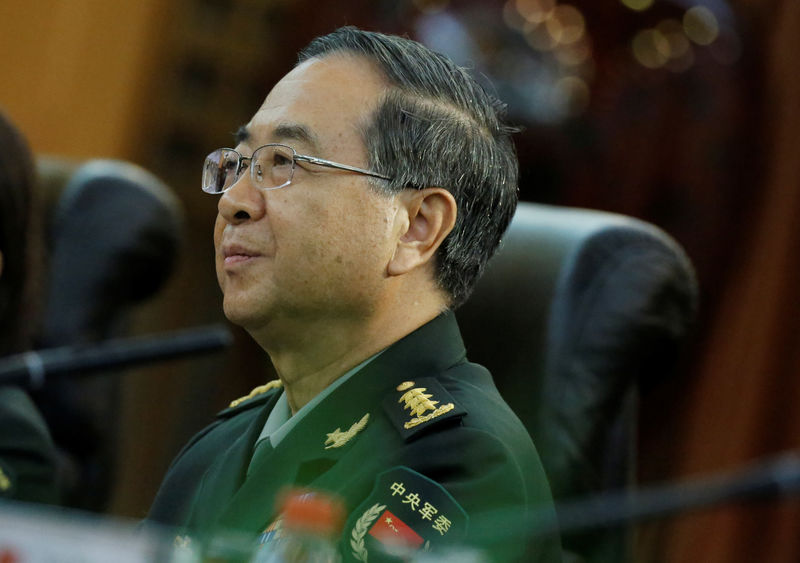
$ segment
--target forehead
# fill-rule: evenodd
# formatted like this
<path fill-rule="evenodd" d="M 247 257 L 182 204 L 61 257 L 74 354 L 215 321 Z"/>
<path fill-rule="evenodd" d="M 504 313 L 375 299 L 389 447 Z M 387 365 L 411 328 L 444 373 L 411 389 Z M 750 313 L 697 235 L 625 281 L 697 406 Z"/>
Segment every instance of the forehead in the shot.
<path fill-rule="evenodd" d="M 367 119 L 372 113 L 387 85 L 382 76 L 372 62 L 365 58 L 347 54 L 335 54 L 320 58 L 314 58 L 303 62 L 282 78 L 273 88 L 261 106 L 246 127 L 247 143 L 253 145 L 270 142 L 291 141 L 300 149 L 312 149 L 329 152 L 335 149 L 346 149 L 355 142 L 362 147 L 360 132 Z"/>

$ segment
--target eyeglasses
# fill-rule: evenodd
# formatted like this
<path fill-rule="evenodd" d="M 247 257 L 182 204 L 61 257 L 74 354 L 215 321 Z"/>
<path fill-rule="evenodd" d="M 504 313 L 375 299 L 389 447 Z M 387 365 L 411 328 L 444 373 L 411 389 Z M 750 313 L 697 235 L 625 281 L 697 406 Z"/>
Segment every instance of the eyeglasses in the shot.
<path fill-rule="evenodd" d="M 297 160 L 325 167 L 349 171 L 390 181 L 390 177 L 360 168 L 310 156 L 298 154 L 291 146 L 273 143 L 260 146 L 253 152 L 251 157 L 246 157 L 234 149 L 226 148 L 217 149 L 206 157 L 203 169 L 202 182 L 202 191 L 213 194 L 220 194 L 228 190 L 240 177 L 245 168 L 249 165 L 251 178 L 254 184 L 261 189 L 270 190 L 282 188 L 291 183 Z"/>

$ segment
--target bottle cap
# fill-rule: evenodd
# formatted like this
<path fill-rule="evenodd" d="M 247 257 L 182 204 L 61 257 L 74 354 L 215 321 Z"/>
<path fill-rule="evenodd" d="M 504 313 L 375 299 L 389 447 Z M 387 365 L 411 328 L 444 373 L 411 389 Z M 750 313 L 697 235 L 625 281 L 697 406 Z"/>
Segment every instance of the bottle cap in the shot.
<path fill-rule="evenodd" d="M 343 519 L 343 507 L 341 501 L 334 496 L 323 492 L 300 489 L 291 489 L 283 495 L 280 511 L 283 517 L 283 527 L 287 530 L 300 531 L 317 535 L 332 537 L 340 532 Z"/>

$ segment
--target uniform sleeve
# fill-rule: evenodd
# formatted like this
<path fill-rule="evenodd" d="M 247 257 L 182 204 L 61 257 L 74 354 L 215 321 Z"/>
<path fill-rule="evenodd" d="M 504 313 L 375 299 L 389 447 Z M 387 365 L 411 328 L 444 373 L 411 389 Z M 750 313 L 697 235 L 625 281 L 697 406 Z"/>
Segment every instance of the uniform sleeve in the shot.
<path fill-rule="evenodd" d="M 59 499 L 57 483 L 57 453 L 49 432 L 43 419 L 33 403 L 25 392 L 16 387 L 0 387 L 0 497 L 31 502 L 56 503 Z"/>
<path fill-rule="evenodd" d="M 524 444 L 509 444 L 482 430 L 459 427 L 436 435 L 431 435 L 409 445 L 408 456 L 420 472 L 438 483 L 451 494 L 468 515 L 469 521 L 466 543 L 482 550 L 493 561 L 559 562 L 561 553 L 560 541 L 557 536 L 536 537 L 532 528 L 533 514 L 552 513 L 553 503 L 546 477 L 535 450 Z"/>
<path fill-rule="evenodd" d="M 342 551 L 346 560 L 397 561 L 385 553 L 391 552 L 393 538 L 412 550 L 429 549 L 438 557 L 457 549 L 478 550 L 481 560 L 496 561 L 560 562 L 560 543 L 557 536 L 534 539 L 531 526 L 534 511 L 552 511 L 553 507 L 546 479 L 530 442 L 519 451 L 485 431 L 459 425 L 457 420 L 452 423 L 412 437 L 399 447 L 400 455 L 392 458 L 392 466 L 377 475 L 371 492 L 352 512 L 344 531 Z"/>

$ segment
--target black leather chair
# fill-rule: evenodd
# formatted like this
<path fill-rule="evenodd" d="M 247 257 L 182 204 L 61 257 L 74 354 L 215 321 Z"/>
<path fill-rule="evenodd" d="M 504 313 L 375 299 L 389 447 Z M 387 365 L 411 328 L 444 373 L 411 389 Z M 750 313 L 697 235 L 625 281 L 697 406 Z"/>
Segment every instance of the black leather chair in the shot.
<path fill-rule="evenodd" d="M 82 340 L 95 341 L 113 336 L 125 312 L 153 295 L 165 282 L 174 269 L 180 245 L 183 215 L 182 208 L 170 189 L 151 173 L 130 163 L 117 160 L 89 160 L 78 165 L 56 160 L 40 160 L 38 166 L 43 185 L 51 200 L 48 242 L 50 250 L 44 324 L 39 340 L 42 347 L 77 343 Z"/>
<path fill-rule="evenodd" d="M 527 426 L 539 450 L 557 503 L 564 499 L 633 486 L 635 474 L 636 407 L 639 385 L 668 376 L 695 315 L 697 288 L 692 267 L 684 252 L 670 237 L 652 225 L 631 218 L 604 212 L 521 203 L 501 246 L 469 300 L 457 312 L 470 359 L 489 367 L 502 394 Z M 631 559 L 632 535 L 627 527 L 563 537 L 565 561 L 618 562 Z"/>
<path fill-rule="evenodd" d="M 127 331 L 126 322 L 132 309 L 152 296 L 163 286 L 175 267 L 181 244 L 183 225 L 183 209 L 170 189 L 152 174 L 130 163 L 117 160 L 93 160 L 75 162 L 53 158 L 38 158 L 37 169 L 47 216 L 47 275 L 44 290 L 42 324 L 36 343 L 38 348 L 86 344 L 124 335 Z M 34 395 L 62 452 L 62 474 L 65 504 L 85 509 L 103 510 L 110 488 L 115 454 L 118 378 L 95 378 L 53 381 Z"/>

